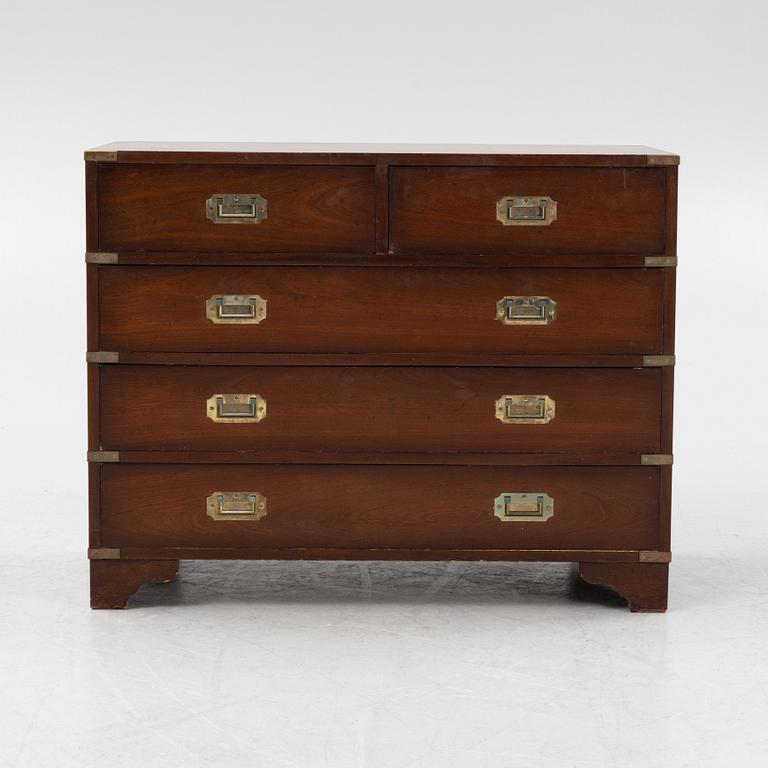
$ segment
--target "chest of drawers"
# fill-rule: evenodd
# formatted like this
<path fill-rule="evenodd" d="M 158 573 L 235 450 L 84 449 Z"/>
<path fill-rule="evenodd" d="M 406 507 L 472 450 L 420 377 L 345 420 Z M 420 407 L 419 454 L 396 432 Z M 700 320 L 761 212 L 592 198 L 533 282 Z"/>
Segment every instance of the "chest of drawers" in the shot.
<path fill-rule="evenodd" d="M 412 146 L 122 143 L 86 151 L 91 606 L 122 608 L 141 583 L 173 579 L 180 559 L 522 560 L 578 562 L 582 580 L 614 587 L 635 611 L 661 611 L 667 607 L 671 490 L 677 156 L 643 147 Z"/>

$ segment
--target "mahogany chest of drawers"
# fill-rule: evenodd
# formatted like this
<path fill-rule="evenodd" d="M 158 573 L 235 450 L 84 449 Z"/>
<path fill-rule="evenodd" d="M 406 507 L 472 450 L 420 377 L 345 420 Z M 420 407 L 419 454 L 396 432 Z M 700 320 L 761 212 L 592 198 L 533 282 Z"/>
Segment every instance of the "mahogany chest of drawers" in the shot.
<path fill-rule="evenodd" d="M 125 144 L 86 151 L 91 602 L 94 608 L 123 607 L 141 583 L 173 579 L 180 559 L 518 560 L 578 562 L 583 580 L 615 587 L 635 610 L 665 610 L 670 543 L 677 156 L 643 147 L 593 147 Z"/>

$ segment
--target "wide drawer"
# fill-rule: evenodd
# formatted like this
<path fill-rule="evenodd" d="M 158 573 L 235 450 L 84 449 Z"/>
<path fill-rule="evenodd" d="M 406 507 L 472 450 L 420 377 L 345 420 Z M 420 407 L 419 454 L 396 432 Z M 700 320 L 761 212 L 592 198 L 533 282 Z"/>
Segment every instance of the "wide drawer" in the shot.
<path fill-rule="evenodd" d="M 398 167 L 390 169 L 390 252 L 407 253 L 659 254 L 665 251 L 665 170 L 657 168 L 541 168 Z"/>
<path fill-rule="evenodd" d="M 100 413 L 101 447 L 105 450 L 170 450 L 412 451 L 538 453 L 596 452 L 653 453 L 660 449 L 661 369 L 583 369 L 346 367 L 294 366 L 288 367 L 103 365 L 100 377 Z"/>
<path fill-rule="evenodd" d="M 374 169 L 369 166 L 233 166 L 120 164 L 101 164 L 99 171 L 98 243 L 102 251 L 289 252 L 372 252 L 374 240 Z"/>
<path fill-rule="evenodd" d="M 659 512 L 659 468 L 650 467 L 533 468 L 390 466 L 386 467 L 209 465 L 143 465 L 122 464 L 101 466 L 101 546 L 184 547 L 463 549 L 655 549 L 658 538 Z"/>
<path fill-rule="evenodd" d="M 662 269 L 488 269 L 297 267 L 172 267 L 106 266 L 99 269 L 99 348 L 118 351 L 369 353 L 397 353 L 652 354 L 661 351 L 663 280 Z M 229 296 L 260 296 L 266 313 L 249 321 L 216 322 L 209 316 L 212 299 Z"/>

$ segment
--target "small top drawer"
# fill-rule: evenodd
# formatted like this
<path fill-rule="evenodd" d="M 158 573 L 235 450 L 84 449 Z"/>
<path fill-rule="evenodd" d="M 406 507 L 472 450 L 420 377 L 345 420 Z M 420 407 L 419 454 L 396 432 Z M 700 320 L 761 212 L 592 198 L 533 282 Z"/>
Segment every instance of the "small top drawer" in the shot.
<path fill-rule="evenodd" d="M 390 252 L 396 253 L 557 254 L 660 254 L 665 252 L 665 170 L 661 168 L 488 168 L 466 167 L 397 167 L 390 170 Z"/>
<path fill-rule="evenodd" d="M 98 182 L 98 234 L 100 251 L 273 252 L 326 252 L 371 253 L 374 246 L 374 169 L 370 166 L 271 166 L 104 164 L 100 166 Z"/>

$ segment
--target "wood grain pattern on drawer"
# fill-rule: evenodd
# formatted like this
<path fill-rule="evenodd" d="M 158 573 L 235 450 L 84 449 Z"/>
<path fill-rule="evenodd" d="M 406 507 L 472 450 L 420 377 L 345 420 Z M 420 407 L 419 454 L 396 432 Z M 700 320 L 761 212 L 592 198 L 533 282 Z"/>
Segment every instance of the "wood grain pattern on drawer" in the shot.
<path fill-rule="evenodd" d="M 108 365 L 101 369 L 101 447 L 105 450 L 180 450 L 411 451 L 539 453 L 600 452 L 653 453 L 660 450 L 661 369 L 588 369 L 518 368 L 288 367 Z"/>
<path fill-rule="evenodd" d="M 112 266 L 99 270 L 100 348 L 118 351 L 372 353 L 376 352 L 571 354 L 656 354 L 662 349 L 663 275 L 661 270 L 625 269 L 496 269 L 297 267 L 169 267 Z M 259 323 L 212 323 L 207 316 L 207 303 L 214 295 L 257 295 L 266 302 L 266 317 Z"/>
<path fill-rule="evenodd" d="M 652 467 L 549 468 L 447 467 L 252 466 L 124 465 L 102 466 L 101 506 L 102 544 L 108 547 L 148 546 L 167 547 L 266 547 L 500 549 L 652 549 L 658 541 L 659 469 Z M 254 493 L 263 505 L 249 518 L 214 519 L 218 499 L 208 500 L 213 494 L 239 492 L 246 500 Z M 505 507 L 518 505 L 515 494 L 527 494 L 519 510 L 530 509 L 530 522 L 505 518 Z M 548 515 L 537 516 L 537 500 L 547 495 Z M 248 516 L 247 502 L 239 513 Z"/>
<path fill-rule="evenodd" d="M 182 165 L 105 164 L 99 171 L 99 248 L 104 251 L 155 250 L 159 251 L 264 252 L 372 252 L 374 244 L 374 168 L 365 166 L 294 166 L 270 167 Z"/>
<path fill-rule="evenodd" d="M 500 168 L 399 168 L 390 169 L 390 251 L 394 253 L 427 253 L 650 254 L 665 253 L 665 170 L 658 168 L 629 169 L 539 168 L 522 169 Z M 502 223 L 508 209 L 512 222 Z M 546 197 L 549 202 L 538 205 Z"/>

